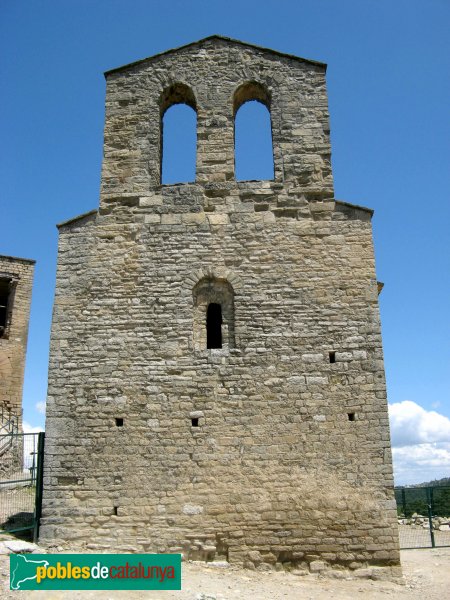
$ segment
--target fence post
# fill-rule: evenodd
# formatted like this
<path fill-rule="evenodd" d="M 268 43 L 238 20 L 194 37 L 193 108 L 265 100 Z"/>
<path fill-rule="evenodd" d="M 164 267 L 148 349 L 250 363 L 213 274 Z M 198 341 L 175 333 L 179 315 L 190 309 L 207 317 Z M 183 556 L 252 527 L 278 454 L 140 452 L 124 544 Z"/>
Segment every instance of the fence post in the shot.
<path fill-rule="evenodd" d="M 45 437 L 45 432 L 39 432 L 38 435 L 37 463 L 36 484 L 35 509 L 33 538 L 34 542 L 38 542 L 39 534 L 40 521 L 42 510 L 42 500 L 43 478 L 44 449 Z"/>
<path fill-rule="evenodd" d="M 402 496 L 403 514 L 406 519 L 407 518 L 406 509 L 406 497 L 405 490 L 403 487 L 402 492 Z"/>
<path fill-rule="evenodd" d="M 433 528 L 432 513 L 432 491 L 428 486 L 426 489 L 427 498 L 428 512 L 429 525 L 431 541 L 432 548 L 435 548 L 435 541 Z"/>

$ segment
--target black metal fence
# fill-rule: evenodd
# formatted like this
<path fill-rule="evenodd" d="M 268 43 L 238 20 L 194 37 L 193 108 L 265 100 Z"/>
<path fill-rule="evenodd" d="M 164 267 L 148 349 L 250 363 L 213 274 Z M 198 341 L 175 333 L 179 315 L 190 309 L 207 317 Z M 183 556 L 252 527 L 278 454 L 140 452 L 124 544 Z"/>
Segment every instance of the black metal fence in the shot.
<path fill-rule="evenodd" d="M 440 547 L 450 546 L 450 487 L 436 486 L 434 487 L 403 487 L 395 488 L 395 496 L 397 505 L 400 545 L 401 549 L 417 548 Z"/>
<path fill-rule="evenodd" d="M 37 541 L 39 530 L 39 523 L 41 511 L 43 455 L 45 434 L 41 433 L 12 433 L 5 435 L 0 435 L 0 533 L 5 532 L 11 533 L 28 532 Z"/>

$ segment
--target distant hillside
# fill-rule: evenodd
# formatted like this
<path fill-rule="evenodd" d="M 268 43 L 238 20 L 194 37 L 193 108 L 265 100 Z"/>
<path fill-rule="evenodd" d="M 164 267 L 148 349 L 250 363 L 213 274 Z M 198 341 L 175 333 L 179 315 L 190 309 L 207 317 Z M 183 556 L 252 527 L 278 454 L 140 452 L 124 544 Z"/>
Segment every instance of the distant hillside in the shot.
<path fill-rule="evenodd" d="M 449 486 L 450 488 L 450 477 L 446 477 L 441 479 L 412 485 L 406 486 L 404 487 L 438 487 Z"/>

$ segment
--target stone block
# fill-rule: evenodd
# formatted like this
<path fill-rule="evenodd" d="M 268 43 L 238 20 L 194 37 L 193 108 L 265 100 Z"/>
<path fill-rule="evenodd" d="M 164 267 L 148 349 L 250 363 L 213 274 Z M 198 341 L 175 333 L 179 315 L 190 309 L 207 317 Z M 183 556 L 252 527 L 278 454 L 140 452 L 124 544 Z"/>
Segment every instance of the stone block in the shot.
<path fill-rule="evenodd" d="M 316 561 L 312 561 L 309 565 L 309 569 L 311 573 L 320 573 L 326 570 L 327 566 L 325 562 L 318 560 L 314 560 Z"/>

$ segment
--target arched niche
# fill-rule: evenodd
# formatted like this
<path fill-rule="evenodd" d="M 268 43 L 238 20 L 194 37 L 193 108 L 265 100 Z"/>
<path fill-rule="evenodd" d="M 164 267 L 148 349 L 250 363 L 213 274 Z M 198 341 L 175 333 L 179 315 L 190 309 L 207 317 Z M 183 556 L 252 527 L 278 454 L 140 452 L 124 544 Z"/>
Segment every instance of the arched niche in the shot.
<path fill-rule="evenodd" d="M 210 277 L 204 277 L 193 288 L 194 317 L 193 322 L 193 337 L 194 349 L 198 351 L 213 349 L 229 350 L 235 346 L 234 299 L 234 290 L 230 283 L 226 280 Z M 220 344 L 216 342 L 220 338 Z M 210 340 L 214 340 L 212 346 Z M 220 327 L 220 332 L 216 331 Z"/>

